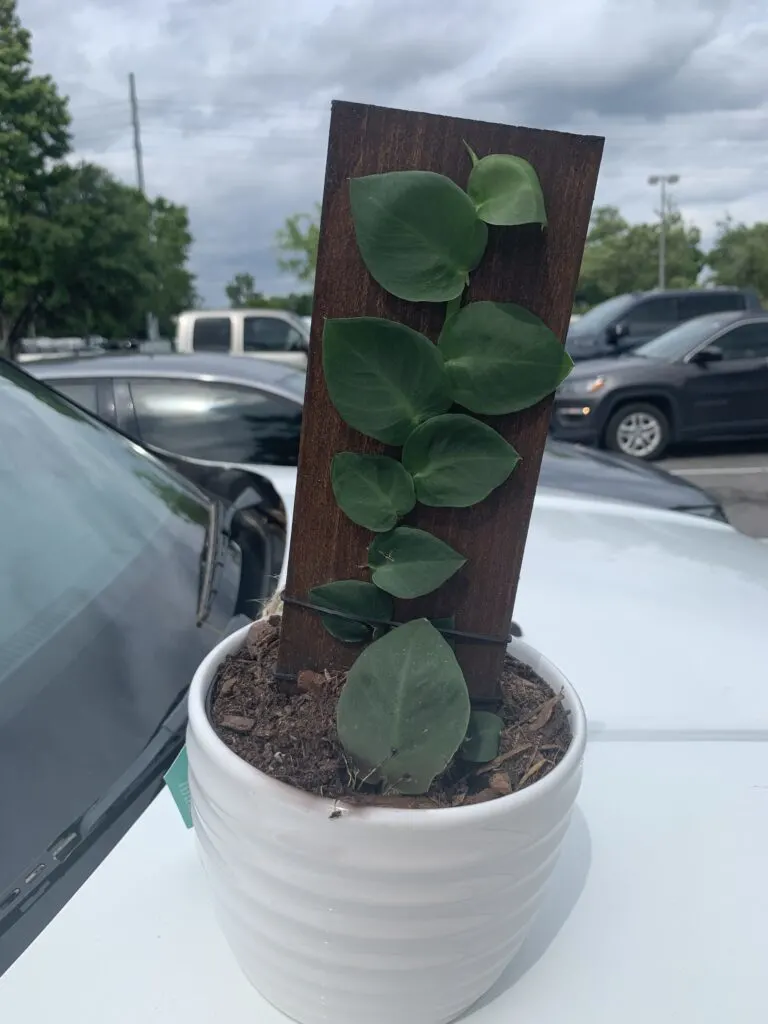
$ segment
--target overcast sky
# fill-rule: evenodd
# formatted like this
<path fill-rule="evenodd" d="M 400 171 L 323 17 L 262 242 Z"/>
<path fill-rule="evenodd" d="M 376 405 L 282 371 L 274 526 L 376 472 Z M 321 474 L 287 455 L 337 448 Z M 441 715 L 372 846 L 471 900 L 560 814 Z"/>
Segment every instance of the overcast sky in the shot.
<path fill-rule="evenodd" d="M 148 190 L 189 206 L 195 240 L 193 263 L 207 305 L 222 303 L 224 285 L 238 270 L 252 273 L 263 292 L 283 292 L 296 286 L 276 271 L 273 233 L 289 214 L 310 209 L 321 193 L 330 100 L 340 98 L 535 126 L 601 134 L 608 138 L 596 201 L 616 204 L 631 221 L 653 218 L 658 196 L 645 182 L 651 173 L 680 173 L 674 195 L 685 216 L 701 226 L 709 240 L 724 212 L 747 222 L 768 218 L 768 3 L 760 0 L 548 0 L 539 6 L 528 0 L 175 0 L 18 0 L 21 18 L 33 32 L 36 67 L 51 74 L 70 99 L 78 157 L 99 162 L 127 181 L 135 182 L 127 78 L 133 70 L 138 84 Z"/>

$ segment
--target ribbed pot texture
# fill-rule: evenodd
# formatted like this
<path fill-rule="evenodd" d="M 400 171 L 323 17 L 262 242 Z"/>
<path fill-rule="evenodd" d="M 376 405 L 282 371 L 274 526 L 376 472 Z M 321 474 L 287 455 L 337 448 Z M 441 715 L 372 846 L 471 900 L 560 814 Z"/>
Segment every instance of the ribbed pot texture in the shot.
<path fill-rule="evenodd" d="M 206 714 L 206 697 L 221 660 L 244 644 L 248 626 L 219 644 L 199 667 L 190 689 L 187 743 L 195 830 L 223 931 L 244 973 L 265 999 L 300 1024 L 443 1024 L 456 1018 L 492 986 L 521 947 L 554 866 L 580 784 L 586 733 L 585 715 L 577 695 L 559 671 L 528 645 L 514 640 L 509 652 L 535 669 L 557 691 L 564 688 L 574 736 L 566 757 L 548 776 L 519 793 L 477 805 L 431 810 L 350 807 L 333 816 L 340 805 L 275 781 L 242 761 L 216 736 Z"/>

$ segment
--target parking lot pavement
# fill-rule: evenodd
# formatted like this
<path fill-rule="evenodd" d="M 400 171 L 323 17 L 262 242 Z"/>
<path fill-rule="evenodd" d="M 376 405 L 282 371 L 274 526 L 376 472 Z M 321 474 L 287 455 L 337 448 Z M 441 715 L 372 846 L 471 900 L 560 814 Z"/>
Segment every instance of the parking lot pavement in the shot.
<path fill-rule="evenodd" d="M 750 535 L 768 540 L 768 442 L 736 445 L 709 445 L 705 448 L 673 452 L 670 457 L 658 463 L 660 468 L 685 478 L 713 494 L 723 505 L 732 524 Z"/>

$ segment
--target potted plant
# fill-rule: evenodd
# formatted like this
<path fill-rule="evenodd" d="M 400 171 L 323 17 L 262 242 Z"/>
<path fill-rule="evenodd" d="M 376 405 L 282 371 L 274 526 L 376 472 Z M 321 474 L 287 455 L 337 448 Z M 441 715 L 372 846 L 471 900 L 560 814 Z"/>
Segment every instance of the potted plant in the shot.
<path fill-rule="evenodd" d="M 537 316 L 513 303 L 464 300 L 471 273 L 483 260 L 490 226 L 507 231 L 547 223 L 544 199 L 535 167 L 512 153 L 476 155 L 469 147 L 466 189 L 441 174 L 409 168 L 350 180 L 350 231 L 372 280 L 399 300 L 444 304 L 445 320 L 437 342 L 395 320 L 369 317 L 331 318 L 323 324 L 322 361 L 325 386 L 337 413 L 357 435 L 379 442 L 379 450 L 337 451 L 325 468 L 336 503 L 346 517 L 367 532 L 358 578 L 325 580 L 289 601 L 319 618 L 328 634 L 355 653 L 351 667 L 308 668 L 288 683 L 277 671 L 282 619 L 274 613 L 226 640 L 205 659 L 191 684 L 187 746 L 195 828 L 225 934 L 245 974 L 268 1001 L 301 1024 L 440 1024 L 454 1019 L 492 986 L 522 944 L 554 864 L 579 787 L 587 727 L 578 697 L 557 669 L 522 641 L 512 641 L 497 687 L 497 705 L 474 702 L 455 650 L 460 644 L 498 641 L 464 631 L 453 616 L 409 615 L 409 608 L 464 570 L 464 554 L 414 522 L 420 509 L 477 508 L 517 469 L 518 453 L 487 419 L 515 414 L 549 396 L 571 369 L 558 338 Z"/>

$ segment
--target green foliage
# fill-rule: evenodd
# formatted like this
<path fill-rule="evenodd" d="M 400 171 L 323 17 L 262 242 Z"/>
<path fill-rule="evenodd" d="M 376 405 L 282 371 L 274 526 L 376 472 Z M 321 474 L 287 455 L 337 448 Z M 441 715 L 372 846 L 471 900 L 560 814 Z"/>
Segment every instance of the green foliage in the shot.
<path fill-rule="evenodd" d="M 401 171 L 350 180 L 350 198 L 358 246 L 367 268 L 377 282 L 394 296 L 412 301 L 444 302 L 459 296 L 468 282 L 468 273 L 478 265 L 487 245 L 487 227 L 478 217 L 472 202 L 465 192 L 446 177 L 426 171 Z"/>
<path fill-rule="evenodd" d="M 343 580 L 315 587 L 310 590 L 309 598 L 317 607 L 353 615 L 359 615 L 362 621 L 358 622 L 330 614 L 320 616 L 324 626 L 331 635 L 345 643 L 359 643 L 371 640 L 374 631 L 366 620 L 378 620 L 391 621 L 393 614 L 393 603 L 391 597 L 371 583 L 354 580 Z"/>
<path fill-rule="evenodd" d="M 469 177 L 467 191 L 476 208 L 478 216 L 489 225 L 508 226 L 536 223 L 546 227 L 547 221 L 544 200 L 539 180 L 535 170 L 526 160 L 512 155 L 502 154 L 490 155 L 478 160 L 470 150 L 473 161 L 473 167 Z"/>
<path fill-rule="evenodd" d="M 414 506 L 416 501 L 413 481 L 403 465 L 395 459 L 381 455 L 371 455 L 343 452 L 335 455 L 332 462 L 331 473 L 332 487 L 337 504 L 353 522 L 375 532 L 390 531 Z"/>
<path fill-rule="evenodd" d="M 476 302 L 469 304 L 447 320 L 439 340 L 439 348 L 444 359 L 454 401 L 471 411 L 482 414 L 506 414 L 529 407 L 553 392 L 571 370 L 573 364 L 555 335 L 538 317 L 517 305 L 488 302 Z"/>
<path fill-rule="evenodd" d="M 650 290 L 658 285 L 659 224 L 629 224 L 615 207 L 606 206 L 594 208 L 576 294 L 577 303 L 591 306 L 616 295 L 639 290 Z M 673 210 L 666 218 L 666 265 L 667 286 L 671 288 L 693 287 L 706 261 L 700 246 L 701 236 L 699 229 L 685 224 L 679 212 Z"/>
<path fill-rule="evenodd" d="M 465 414 L 446 414 L 431 418 L 416 429 L 408 438 L 403 450 L 403 466 L 412 476 L 418 501 L 428 506 L 467 507 L 481 502 L 513 472 L 519 460 L 519 454 L 493 428 Z"/>
<path fill-rule="evenodd" d="M 387 533 L 375 536 L 369 548 L 368 560 L 373 582 L 376 586 L 397 598 L 410 599 L 428 594 L 443 584 L 466 563 L 466 559 L 443 541 L 429 533 L 412 527 L 400 526 Z"/>
<path fill-rule="evenodd" d="M 758 222 L 751 226 L 743 224 L 735 224 L 729 218 L 718 225 L 718 233 L 715 245 L 707 258 L 707 262 L 714 272 L 718 284 L 742 287 L 749 287 L 755 290 L 764 304 L 768 303 L 768 222 Z"/>
<path fill-rule="evenodd" d="M 505 724 L 501 717 L 491 712 L 473 709 L 471 713 L 466 735 L 461 747 L 460 754 L 463 760 L 481 763 L 486 763 L 498 756 L 501 732 Z"/>
<path fill-rule="evenodd" d="M 415 427 L 429 417 L 446 411 L 452 405 L 443 362 L 437 349 L 425 336 L 393 321 L 365 317 L 326 320 L 323 339 L 323 364 L 326 383 L 331 400 L 343 419 L 356 430 L 389 445 L 402 445 Z"/>
<path fill-rule="evenodd" d="M 386 790 L 407 794 L 425 793 L 436 776 L 446 768 L 464 739 L 470 715 L 469 697 L 463 675 L 450 646 L 427 620 L 419 619 L 402 625 L 370 645 L 358 658 L 350 671 L 337 706 L 337 728 L 340 741 L 362 777 L 369 782 L 383 781 Z"/>
<path fill-rule="evenodd" d="M 225 287 L 225 291 L 230 307 L 234 309 L 255 308 L 285 310 L 292 312 L 298 316 L 310 316 L 312 311 L 312 295 L 308 293 L 299 294 L 295 293 L 282 296 L 266 296 L 260 292 L 256 291 L 254 277 L 248 273 L 237 273 Z"/>
<path fill-rule="evenodd" d="M 143 333 L 147 311 L 156 313 L 163 333 L 171 334 L 173 315 L 195 303 L 194 280 L 186 265 L 191 239 L 187 210 L 159 198 L 151 202 L 98 166 L 84 163 L 74 167 L 64 161 L 70 150 L 68 105 L 49 77 L 32 75 L 29 34 L 21 27 L 13 0 L 0 0 L 0 351 L 13 356 L 24 334 L 34 325 L 40 334 L 98 334 L 110 337 L 128 337 Z"/>
<path fill-rule="evenodd" d="M 282 254 L 277 260 L 279 269 L 295 276 L 298 280 L 309 282 L 314 280 L 316 268 L 319 237 L 319 225 L 320 205 L 316 203 L 313 214 L 302 213 L 296 214 L 288 218 L 283 226 L 276 234 L 275 242 L 278 252 Z"/>
<path fill-rule="evenodd" d="M 367 550 L 371 584 L 347 580 L 313 589 L 310 595 L 331 634 L 349 643 L 373 640 L 352 667 L 338 704 L 337 723 L 340 741 L 363 781 L 406 794 L 424 793 L 462 745 L 465 760 L 491 760 L 498 752 L 501 718 L 481 711 L 470 717 L 469 694 L 451 645 L 439 631 L 454 629 L 454 616 L 411 621 L 391 629 L 381 621 L 392 622 L 392 598 L 411 600 L 436 591 L 464 566 L 466 559 L 437 536 L 399 522 L 416 504 L 462 508 L 480 503 L 509 477 L 520 459 L 516 451 L 494 428 L 463 412 L 449 412 L 454 404 L 483 415 L 505 414 L 529 407 L 553 391 L 572 367 L 553 333 L 533 314 L 511 304 L 480 302 L 461 307 L 462 294 L 486 247 L 489 223 L 498 225 L 547 224 L 537 172 L 517 156 L 478 157 L 469 150 L 473 165 L 467 193 L 443 175 L 405 170 L 350 181 L 352 215 L 359 249 L 370 275 L 393 296 L 414 301 L 446 302 L 446 321 L 438 345 L 398 322 L 365 317 L 326 321 L 323 340 L 323 369 L 330 400 L 349 427 L 384 444 L 402 448 L 401 461 L 390 455 L 341 452 L 332 458 L 331 481 L 337 504 L 352 521 L 376 533 Z M 360 618 L 360 623 L 328 615 L 329 606 Z M 375 593 L 390 601 L 387 614 L 376 604 Z M 252 279 L 238 283 L 253 289 Z"/>

